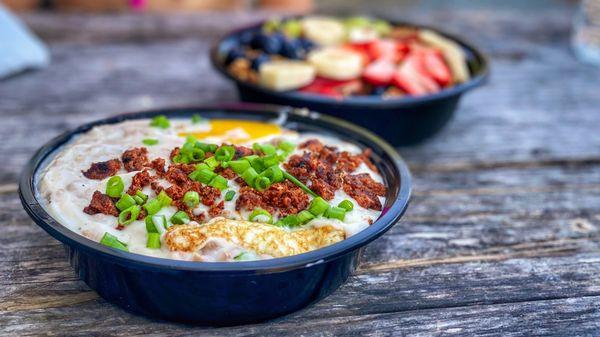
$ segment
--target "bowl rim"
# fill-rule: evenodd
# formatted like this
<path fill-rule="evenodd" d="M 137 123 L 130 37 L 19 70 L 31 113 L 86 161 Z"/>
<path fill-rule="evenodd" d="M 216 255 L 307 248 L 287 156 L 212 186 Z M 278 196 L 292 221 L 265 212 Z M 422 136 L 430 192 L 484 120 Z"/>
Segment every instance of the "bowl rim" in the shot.
<path fill-rule="evenodd" d="M 231 36 L 247 30 L 256 29 L 268 20 L 268 18 L 233 29 L 223 35 L 212 44 L 209 52 L 211 63 L 217 71 L 243 89 L 258 92 L 264 95 L 277 96 L 284 99 L 324 104 L 332 104 L 340 106 L 367 107 L 383 107 L 392 106 L 397 107 L 417 105 L 439 100 L 458 95 L 484 84 L 489 75 L 489 57 L 470 42 L 460 36 L 442 31 L 432 26 L 401 20 L 397 20 L 376 16 L 368 16 L 375 19 L 383 19 L 395 25 L 400 25 L 431 30 L 456 42 L 473 55 L 480 65 L 479 71 L 467 81 L 442 90 L 436 93 L 420 96 L 405 96 L 398 98 L 382 98 L 378 96 L 365 95 L 345 97 L 341 99 L 323 95 L 302 93 L 296 90 L 286 91 L 276 91 L 245 81 L 240 80 L 228 72 L 219 56 L 219 50 L 222 43 Z M 310 15 L 285 16 L 281 19 L 299 18 Z"/>
<path fill-rule="evenodd" d="M 23 207 L 35 223 L 56 239 L 69 246 L 78 248 L 92 254 L 99 254 L 120 264 L 129 266 L 133 264 L 143 268 L 151 268 L 163 270 L 178 270 L 216 272 L 240 272 L 263 273 L 276 272 L 321 264 L 358 249 L 382 235 L 394 225 L 404 213 L 409 203 L 411 192 L 411 177 L 408 167 L 398 153 L 387 143 L 371 132 L 343 120 L 313 112 L 307 113 L 299 113 L 292 108 L 272 105 L 240 103 L 157 109 L 120 114 L 86 123 L 72 130 L 68 130 L 44 144 L 33 156 L 26 165 L 19 180 L 19 194 Z M 74 137 L 98 125 L 112 124 L 127 120 L 147 118 L 160 114 L 165 114 L 174 117 L 187 116 L 204 111 L 222 111 L 226 113 L 233 112 L 257 115 L 268 113 L 286 113 L 294 119 L 309 125 L 333 124 L 357 137 L 373 144 L 387 156 L 394 170 L 400 175 L 389 179 L 400 181 L 398 193 L 390 207 L 369 227 L 338 243 L 305 253 L 286 257 L 263 260 L 236 262 L 210 262 L 188 261 L 155 257 L 122 251 L 110 248 L 77 233 L 62 225 L 49 214 L 37 199 L 36 186 L 36 174 L 48 158 Z"/>

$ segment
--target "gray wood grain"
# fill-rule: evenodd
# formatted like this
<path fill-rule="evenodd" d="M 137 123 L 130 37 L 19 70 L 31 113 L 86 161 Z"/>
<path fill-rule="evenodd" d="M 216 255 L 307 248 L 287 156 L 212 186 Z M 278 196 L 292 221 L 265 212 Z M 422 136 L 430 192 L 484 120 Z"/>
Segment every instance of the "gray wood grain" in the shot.
<path fill-rule="evenodd" d="M 216 335 L 249 336 L 283 335 L 350 336 L 443 335 L 454 334 L 591 336 L 600 331 L 600 174 L 600 94 L 600 69 L 577 63 L 568 48 L 572 8 L 542 8 L 525 20 L 518 9 L 452 9 L 380 9 L 387 15 L 437 26 L 468 37 L 492 57 L 492 72 L 489 85 L 465 96 L 454 120 L 439 136 L 419 146 L 399 149 L 410 164 L 414 177 L 414 198 L 403 220 L 365 250 L 361 267 L 348 283 L 323 301 L 297 313 L 270 322 L 240 327 L 213 329 L 155 321 L 128 313 L 102 300 L 75 276 L 65 259 L 62 246 L 31 222 L 19 204 L 15 183 L 21 168 L 38 146 L 60 133 L 79 124 L 125 111 L 166 106 L 201 105 L 237 98 L 232 86 L 213 71 L 205 54 L 212 40 L 235 25 L 251 22 L 269 13 L 224 13 L 205 15 L 73 15 L 26 14 L 23 19 L 49 43 L 54 61 L 49 68 L 0 82 L 0 139 L 0 228 L 0 333 L 4 336 L 44 335 Z"/>

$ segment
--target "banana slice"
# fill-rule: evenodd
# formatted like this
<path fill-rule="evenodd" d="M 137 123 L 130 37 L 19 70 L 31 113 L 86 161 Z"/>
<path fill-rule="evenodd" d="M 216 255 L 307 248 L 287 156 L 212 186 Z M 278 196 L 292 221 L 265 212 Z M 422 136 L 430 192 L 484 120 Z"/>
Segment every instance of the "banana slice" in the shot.
<path fill-rule="evenodd" d="M 363 59 L 360 54 L 351 50 L 338 47 L 327 47 L 322 49 L 312 51 L 307 58 L 308 62 L 314 66 L 318 75 L 325 78 L 336 80 L 346 80 L 358 78 L 362 72 L 363 66 Z"/>
<path fill-rule="evenodd" d="M 304 36 L 317 44 L 326 46 L 338 44 L 344 42 L 346 35 L 346 30 L 344 25 L 340 21 L 333 18 L 313 16 L 302 19 L 301 23 Z"/>
<path fill-rule="evenodd" d="M 419 38 L 428 45 L 435 47 L 441 50 L 449 66 L 452 73 L 454 82 L 459 83 L 466 82 L 469 78 L 469 71 L 467 67 L 466 57 L 464 52 L 460 45 L 455 42 L 440 35 L 430 30 L 422 29 L 419 33 Z"/>
<path fill-rule="evenodd" d="M 296 89 L 302 87 L 311 83 L 315 77 L 315 69 L 311 64 L 302 61 L 280 60 L 268 62 L 260 66 L 259 73 L 259 81 L 261 85 L 270 89 L 278 91 L 282 91 Z"/>

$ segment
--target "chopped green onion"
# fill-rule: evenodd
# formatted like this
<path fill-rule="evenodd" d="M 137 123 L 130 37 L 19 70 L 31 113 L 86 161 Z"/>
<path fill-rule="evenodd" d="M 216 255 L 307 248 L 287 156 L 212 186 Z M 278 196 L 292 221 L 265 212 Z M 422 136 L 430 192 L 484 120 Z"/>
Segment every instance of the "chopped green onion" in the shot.
<path fill-rule="evenodd" d="M 131 207 L 137 204 L 134 198 L 130 195 L 126 193 L 121 196 L 121 197 L 115 204 L 118 210 L 122 211 Z"/>
<path fill-rule="evenodd" d="M 329 204 L 324 199 L 320 197 L 315 197 L 311 202 L 308 209 L 309 212 L 316 216 L 318 216 L 324 213 L 329 208 Z"/>
<path fill-rule="evenodd" d="M 213 179 L 210 181 L 208 185 L 220 189 L 218 190 L 223 190 L 227 188 L 228 187 L 228 183 L 227 179 L 219 175 L 215 175 Z"/>
<path fill-rule="evenodd" d="M 338 204 L 338 207 L 345 209 L 348 212 L 353 210 L 354 206 L 352 202 L 350 200 L 346 199 L 344 200 Z"/>
<path fill-rule="evenodd" d="M 295 215 L 289 215 L 281 219 L 279 219 L 275 225 L 287 227 L 294 227 L 299 225 L 300 223 L 297 216 Z"/>
<path fill-rule="evenodd" d="M 146 229 L 148 233 L 159 233 L 158 226 L 161 226 L 166 229 L 167 225 L 167 221 L 165 215 L 156 215 L 152 216 L 147 216 L 145 219 Z"/>
<path fill-rule="evenodd" d="M 338 219 L 343 222 L 345 215 L 346 211 L 344 208 L 338 207 L 331 207 L 329 208 L 328 208 L 324 215 L 326 217 L 332 219 Z"/>
<path fill-rule="evenodd" d="M 196 164 L 195 167 L 196 170 L 206 169 L 208 170 L 212 170 L 207 164 L 203 163 L 198 163 L 200 164 Z"/>
<path fill-rule="evenodd" d="M 174 224 L 186 224 L 191 221 L 190 220 L 189 216 L 185 212 L 181 211 L 177 211 L 170 219 L 170 221 Z"/>
<path fill-rule="evenodd" d="M 315 216 L 309 211 L 307 210 L 303 210 L 297 214 L 298 221 L 303 224 L 308 222 L 313 219 L 314 219 Z"/>
<path fill-rule="evenodd" d="M 295 148 L 295 145 L 287 141 L 282 141 L 278 144 L 278 148 L 282 150 L 287 153 L 288 153 L 292 152 Z"/>
<path fill-rule="evenodd" d="M 235 148 L 232 146 L 220 146 L 222 147 L 218 148 L 214 154 L 215 159 L 219 161 L 231 161 L 235 154 Z"/>
<path fill-rule="evenodd" d="M 283 170 L 283 174 L 285 178 L 289 180 L 293 183 L 299 187 L 308 194 L 316 198 L 317 197 L 319 197 L 316 193 L 311 190 L 304 184 L 296 178 L 287 172 Z"/>
<path fill-rule="evenodd" d="M 201 170 L 196 170 L 189 174 L 190 179 L 201 182 L 201 183 L 208 184 L 213 178 L 217 176 L 217 174 L 208 169 L 199 169 Z"/>
<path fill-rule="evenodd" d="M 137 205 L 134 205 L 124 210 L 119 214 L 118 219 L 119 224 L 126 225 L 130 224 L 131 223 L 136 220 L 137 220 L 139 213 L 140 215 L 141 207 Z"/>
<path fill-rule="evenodd" d="M 134 196 L 133 197 L 134 201 L 135 199 L 136 204 L 141 205 L 144 203 L 144 200 L 140 197 L 136 195 Z"/>
<path fill-rule="evenodd" d="M 184 155 L 181 153 L 178 154 L 172 158 L 172 160 L 174 163 L 181 164 L 189 164 L 189 160 L 188 156 Z"/>
<path fill-rule="evenodd" d="M 162 190 L 157 197 L 157 199 L 160 203 L 161 207 L 163 207 L 170 206 L 172 202 L 172 198 L 163 190 Z"/>
<path fill-rule="evenodd" d="M 214 169 L 219 166 L 219 163 L 215 157 L 216 156 L 211 156 L 213 157 L 206 158 L 204 161 L 204 162 L 210 169 Z"/>
<path fill-rule="evenodd" d="M 153 215 L 159 212 L 163 206 L 162 205 L 160 200 L 156 199 L 151 199 L 146 202 L 143 207 L 148 215 Z"/>
<path fill-rule="evenodd" d="M 143 202 L 142 203 L 147 201 L 148 199 L 148 195 L 144 194 L 141 190 L 137 190 L 139 191 L 136 191 L 136 196 L 140 198 Z"/>
<path fill-rule="evenodd" d="M 160 140 L 151 138 L 147 138 L 142 140 L 142 143 L 149 146 L 155 145 L 159 143 L 159 141 Z"/>
<path fill-rule="evenodd" d="M 267 211 L 261 208 L 255 208 L 252 212 L 249 217 L 249 221 L 255 222 L 266 223 L 272 223 L 272 218 L 271 214 Z"/>
<path fill-rule="evenodd" d="M 234 197 L 236 193 L 236 192 L 232 190 L 228 190 L 230 191 L 227 191 L 224 197 L 224 200 L 227 201 L 231 201 Z"/>
<path fill-rule="evenodd" d="M 170 124 L 169 120 L 168 119 L 165 115 L 159 115 L 152 118 L 150 125 L 151 126 L 160 128 L 164 129 L 169 128 Z"/>
<path fill-rule="evenodd" d="M 263 159 L 255 155 L 251 155 L 251 156 L 244 157 L 250 162 L 251 167 L 255 169 L 258 172 L 262 172 L 265 168 L 265 166 L 263 162 Z"/>
<path fill-rule="evenodd" d="M 267 168 L 278 165 L 279 163 L 279 157 L 275 154 L 271 155 L 268 155 L 264 157 L 262 157 L 262 163 L 265 169 L 266 168 Z"/>
<path fill-rule="evenodd" d="M 229 161 L 228 164 L 231 168 L 236 174 L 240 175 L 247 169 L 251 166 L 249 161 L 245 160 L 241 159 L 243 160 L 237 160 Z"/>
<path fill-rule="evenodd" d="M 191 118 L 191 122 L 194 124 L 196 124 L 204 120 L 205 119 L 198 114 L 193 114 Z"/>
<path fill-rule="evenodd" d="M 219 147 L 215 144 L 211 144 L 199 142 L 198 144 L 197 142 L 197 146 L 203 150 L 203 151 L 208 152 L 214 153 L 217 149 Z"/>
<path fill-rule="evenodd" d="M 284 180 L 282 169 L 277 166 L 271 166 L 261 173 L 260 176 L 263 176 L 269 178 L 272 183 L 276 183 Z"/>
<path fill-rule="evenodd" d="M 235 262 L 236 261 L 248 261 L 255 260 L 254 255 L 250 253 L 246 252 L 243 252 L 234 257 Z"/>
<path fill-rule="evenodd" d="M 254 186 L 254 182 L 255 180 L 258 176 L 258 174 L 254 168 L 250 167 L 244 171 L 241 175 L 242 179 L 250 186 Z"/>
<path fill-rule="evenodd" d="M 199 148 L 193 148 L 188 154 L 188 158 L 193 162 L 198 162 L 204 160 L 205 156 L 205 152 Z"/>
<path fill-rule="evenodd" d="M 147 242 L 146 247 L 149 248 L 153 249 L 157 249 L 161 247 L 160 234 L 158 233 L 148 233 L 147 236 Z"/>
<path fill-rule="evenodd" d="M 112 235 L 107 232 L 106 231 L 100 241 L 101 244 L 117 249 L 125 251 L 128 251 L 127 244 L 124 243 L 119 240 L 116 236 Z"/>
<path fill-rule="evenodd" d="M 276 153 L 276 147 L 271 144 L 265 143 L 267 144 L 261 144 L 255 143 L 253 144 L 253 148 L 255 151 L 259 151 L 265 154 L 266 155 L 272 155 Z"/>
<path fill-rule="evenodd" d="M 267 177 L 259 175 L 254 181 L 254 185 L 253 186 L 255 189 L 260 191 L 265 189 L 269 188 L 271 184 L 271 180 Z"/>
<path fill-rule="evenodd" d="M 120 197 L 124 189 L 124 183 L 121 177 L 119 176 L 113 176 L 107 181 L 106 192 L 107 195 L 113 198 L 117 198 Z"/>
<path fill-rule="evenodd" d="M 200 198 L 198 192 L 194 191 L 189 191 L 187 192 L 186 192 L 183 198 L 184 203 L 190 208 L 195 208 L 199 203 L 200 202 Z"/>

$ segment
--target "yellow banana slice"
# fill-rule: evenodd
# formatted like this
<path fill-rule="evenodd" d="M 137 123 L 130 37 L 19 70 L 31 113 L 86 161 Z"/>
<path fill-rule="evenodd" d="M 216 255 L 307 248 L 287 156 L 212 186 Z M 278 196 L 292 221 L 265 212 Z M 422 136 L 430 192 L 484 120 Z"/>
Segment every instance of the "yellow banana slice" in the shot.
<path fill-rule="evenodd" d="M 320 45 L 326 46 L 340 44 L 346 39 L 346 30 L 344 25 L 338 20 L 333 18 L 316 16 L 302 18 L 301 22 L 302 30 L 305 37 Z"/>
<path fill-rule="evenodd" d="M 363 67 L 363 60 L 361 55 L 353 51 L 339 47 L 328 47 L 321 49 L 312 51 L 307 58 L 308 62 L 314 66 L 318 75 L 325 78 L 336 80 L 347 80 L 357 78 L 361 75 Z"/>
<path fill-rule="evenodd" d="M 423 29 L 419 31 L 419 38 L 428 45 L 435 47 L 441 50 L 450 68 L 455 83 L 461 83 L 467 81 L 469 78 L 469 72 L 466 61 L 466 57 L 464 52 L 460 45 L 455 42 L 440 35 L 430 30 Z"/>
<path fill-rule="evenodd" d="M 290 90 L 299 88 L 309 84 L 315 79 L 315 68 L 308 63 L 301 61 L 279 60 L 264 63 L 259 70 L 259 81 L 262 86 L 278 91 Z"/>

